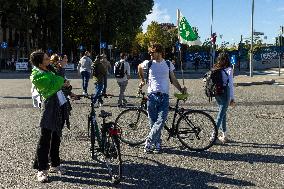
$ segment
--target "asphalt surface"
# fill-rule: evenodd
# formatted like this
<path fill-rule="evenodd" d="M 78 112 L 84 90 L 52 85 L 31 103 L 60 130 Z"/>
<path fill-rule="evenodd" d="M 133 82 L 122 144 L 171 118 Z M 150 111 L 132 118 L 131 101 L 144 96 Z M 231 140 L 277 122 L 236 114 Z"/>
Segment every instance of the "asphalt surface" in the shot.
<path fill-rule="evenodd" d="M 231 142 L 225 145 L 215 145 L 207 151 L 199 153 L 183 149 L 177 138 L 173 138 L 167 141 L 167 133 L 163 132 L 163 149 L 162 154 L 144 154 L 142 145 L 134 148 L 126 145 L 122 145 L 123 161 L 123 181 L 117 186 L 112 185 L 104 166 L 92 160 L 90 156 L 86 125 L 89 108 L 89 102 L 85 99 L 72 103 L 71 131 L 64 129 L 60 152 L 63 162 L 62 166 L 68 170 L 65 175 L 50 174 L 50 182 L 45 184 L 37 183 L 36 178 L 36 170 L 32 170 L 32 163 L 39 135 L 39 122 L 40 110 L 32 107 L 30 90 L 31 84 L 27 78 L 28 74 L 16 73 L 0 73 L 0 188 L 59 188 L 147 188 L 280 188 L 284 188 L 284 129 L 283 124 L 284 116 L 283 109 L 284 102 L 283 87 L 279 84 L 279 77 L 261 75 L 253 80 L 243 75 L 235 76 L 236 83 L 247 83 L 247 85 L 238 85 L 235 89 L 237 106 L 228 110 L 228 125 Z M 205 110 L 215 118 L 218 110 L 214 101 L 209 103 L 203 92 L 201 75 L 195 74 L 186 76 L 185 84 L 190 94 L 189 100 L 182 105 L 186 108 Z M 122 109 L 116 107 L 118 88 L 115 79 L 109 79 L 108 93 L 115 94 L 113 98 L 105 99 L 105 104 L 101 109 L 112 112 L 114 116 L 108 120 L 113 120 Z M 128 103 L 134 105 L 140 101 L 135 96 L 138 80 L 131 79 L 126 92 Z M 70 74 L 71 82 L 74 93 L 81 94 L 81 80 L 76 78 L 76 74 Z M 171 87 L 171 103 L 175 103 L 173 93 L 178 91 Z M 276 80 L 268 84 L 256 82 Z M 94 86 L 90 82 L 89 91 L 93 90 Z"/>

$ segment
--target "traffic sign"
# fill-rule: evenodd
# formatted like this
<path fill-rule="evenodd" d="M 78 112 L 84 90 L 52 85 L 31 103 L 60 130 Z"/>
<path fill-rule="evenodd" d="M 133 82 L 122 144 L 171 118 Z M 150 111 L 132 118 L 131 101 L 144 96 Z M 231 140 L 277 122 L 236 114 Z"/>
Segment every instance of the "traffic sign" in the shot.
<path fill-rule="evenodd" d="M 253 35 L 264 35 L 264 32 L 253 32 Z"/>
<path fill-rule="evenodd" d="M 106 48 L 107 46 L 106 42 L 100 42 L 100 48 Z"/>
<path fill-rule="evenodd" d="M 79 46 L 80 51 L 83 51 L 84 50 L 84 46 L 82 45 Z"/>
<path fill-rule="evenodd" d="M 7 42 L 2 42 L 1 44 L 1 48 L 6 49 L 8 46 Z"/>
<path fill-rule="evenodd" d="M 234 65 L 236 64 L 237 60 L 236 59 L 236 55 L 232 55 L 230 61 L 231 64 Z"/>

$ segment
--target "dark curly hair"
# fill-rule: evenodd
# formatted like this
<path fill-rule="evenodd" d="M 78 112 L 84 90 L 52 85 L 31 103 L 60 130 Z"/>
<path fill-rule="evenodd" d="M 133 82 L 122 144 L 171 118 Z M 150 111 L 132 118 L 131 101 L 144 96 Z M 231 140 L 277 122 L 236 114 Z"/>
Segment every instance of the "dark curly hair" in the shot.
<path fill-rule="evenodd" d="M 214 69 L 219 69 L 226 68 L 230 66 L 230 62 L 229 55 L 227 52 L 221 52 L 218 56 L 216 64 L 214 65 Z"/>
<path fill-rule="evenodd" d="M 33 52 L 32 52 L 30 56 L 30 60 L 31 64 L 35 66 L 35 67 L 39 67 L 40 64 L 42 64 L 44 58 L 44 54 L 46 54 L 41 50 L 37 50 Z"/>

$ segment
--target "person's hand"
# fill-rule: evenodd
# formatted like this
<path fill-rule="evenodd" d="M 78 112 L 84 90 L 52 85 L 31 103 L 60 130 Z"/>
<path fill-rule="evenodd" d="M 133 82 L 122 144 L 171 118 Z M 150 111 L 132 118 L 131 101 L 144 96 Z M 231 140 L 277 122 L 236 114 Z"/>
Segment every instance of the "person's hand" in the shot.
<path fill-rule="evenodd" d="M 145 85 L 145 81 L 143 80 L 142 80 L 139 85 L 140 89 L 141 88 Z"/>
<path fill-rule="evenodd" d="M 180 89 L 182 90 L 180 92 L 183 94 L 187 94 L 187 89 L 188 88 L 184 87 Z"/>
<path fill-rule="evenodd" d="M 229 105 L 233 107 L 237 106 L 236 105 L 235 101 L 233 100 L 235 99 L 231 99 Z"/>
<path fill-rule="evenodd" d="M 70 85 L 70 81 L 69 80 L 65 80 L 64 85 L 64 87 L 69 87 Z"/>
<path fill-rule="evenodd" d="M 72 100 L 79 100 L 80 99 L 79 96 L 75 95 L 77 94 L 71 93 L 70 96 Z"/>

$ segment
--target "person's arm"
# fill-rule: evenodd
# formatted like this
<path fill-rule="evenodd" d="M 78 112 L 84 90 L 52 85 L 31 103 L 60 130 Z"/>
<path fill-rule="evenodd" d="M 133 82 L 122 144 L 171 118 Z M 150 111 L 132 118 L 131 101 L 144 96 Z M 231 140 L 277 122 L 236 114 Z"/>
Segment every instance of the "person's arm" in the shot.
<path fill-rule="evenodd" d="M 234 92 L 233 77 L 233 70 L 234 69 L 230 68 L 227 73 L 228 73 L 228 75 L 229 83 L 228 83 L 230 91 L 230 106 L 234 106 L 235 104 L 234 96 Z"/>
<path fill-rule="evenodd" d="M 143 73 L 143 69 L 142 64 L 144 63 L 142 63 L 138 65 L 138 75 L 141 81 L 140 80 L 140 85 L 141 87 L 145 85 L 145 82 Z"/>
<path fill-rule="evenodd" d="M 130 66 L 128 62 L 127 61 L 126 68 L 127 79 L 130 79 Z"/>
<path fill-rule="evenodd" d="M 173 71 L 171 71 L 170 74 L 170 78 L 173 85 L 182 93 L 186 93 L 187 91 L 186 92 L 186 87 L 184 87 L 182 88 L 177 79 Z"/>

